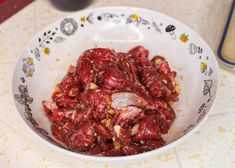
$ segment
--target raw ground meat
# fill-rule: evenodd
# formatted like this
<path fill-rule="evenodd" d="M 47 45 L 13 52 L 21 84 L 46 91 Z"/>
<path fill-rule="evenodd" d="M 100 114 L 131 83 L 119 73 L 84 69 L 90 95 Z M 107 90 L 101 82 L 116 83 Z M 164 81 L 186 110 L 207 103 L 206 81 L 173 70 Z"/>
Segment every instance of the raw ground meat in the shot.
<path fill-rule="evenodd" d="M 70 66 L 66 75 L 62 81 L 57 85 L 52 97 L 52 101 L 43 101 L 42 103 L 46 114 L 52 124 L 51 129 L 55 138 L 64 143 L 73 151 L 86 153 L 91 155 L 100 154 L 107 156 L 116 156 L 131 155 L 149 151 L 163 146 L 165 142 L 162 137 L 162 134 L 167 134 L 169 129 L 175 118 L 175 113 L 170 104 L 178 99 L 179 89 L 174 81 L 177 73 L 171 70 L 167 61 L 162 56 L 155 56 L 151 61 L 149 58 L 149 52 L 143 46 L 138 46 L 125 53 L 118 53 L 113 50 L 104 48 L 96 48 L 85 51 L 78 60 L 76 66 Z"/>

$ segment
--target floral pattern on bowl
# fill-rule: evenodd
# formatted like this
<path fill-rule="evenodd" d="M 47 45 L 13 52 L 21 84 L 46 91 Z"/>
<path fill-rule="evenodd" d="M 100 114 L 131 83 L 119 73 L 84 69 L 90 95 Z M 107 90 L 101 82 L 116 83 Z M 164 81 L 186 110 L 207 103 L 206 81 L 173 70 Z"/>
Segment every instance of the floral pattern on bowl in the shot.
<path fill-rule="evenodd" d="M 172 68 L 178 72 L 177 82 L 179 83 L 181 90 L 180 101 L 175 105 L 176 115 L 176 121 L 168 134 L 164 138 L 168 144 L 161 148 L 138 156 L 146 156 L 152 153 L 156 153 L 175 145 L 196 129 L 205 120 L 215 101 L 217 93 L 219 79 L 218 70 L 218 66 L 214 55 L 206 43 L 195 33 L 191 29 L 172 18 L 155 12 L 143 9 L 128 7 L 108 7 L 82 11 L 58 21 L 54 23 L 37 34 L 29 43 L 25 48 L 15 67 L 12 84 L 12 91 L 16 107 L 25 123 L 48 144 L 53 143 L 55 149 L 60 150 L 65 153 L 84 158 L 97 158 L 96 156 L 86 156 L 82 154 L 77 154 L 61 148 L 66 148 L 51 135 L 50 124 L 42 109 L 41 101 L 48 98 L 57 82 L 61 80 L 70 64 L 75 64 L 79 54 L 88 48 L 101 47 L 115 48 L 118 51 L 126 51 L 133 46 L 141 44 L 150 50 L 151 55 L 162 55 L 168 59 Z M 124 158 L 133 158 L 136 156 L 127 156 Z M 102 161 L 102 156 L 97 159 Z"/>

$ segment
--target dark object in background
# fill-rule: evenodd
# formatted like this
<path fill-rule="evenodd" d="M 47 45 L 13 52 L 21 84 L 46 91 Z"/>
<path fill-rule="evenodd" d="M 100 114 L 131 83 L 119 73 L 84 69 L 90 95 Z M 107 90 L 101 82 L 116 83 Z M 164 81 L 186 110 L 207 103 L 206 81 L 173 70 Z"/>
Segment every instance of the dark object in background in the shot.
<path fill-rule="evenodd" d="M 50 1 L 57 9 L 65 11 L 73 11 L 82 9 L 90 5 L 93 0 L 50 0 Z"/>
<path fill-rule="evenodd" d="M 34 1 L 35 0 L 0 0 L 0 23 L 1 23 L 6 20 L 6 19 L 10 17 L 21 9 L 23 8 L 30 3 Z"/>
<path fill-rule="evenodd" d="M 233 0 L 228 17 L 224 30 L 221 41 L 220 42 L 219 47 L 217 52 L 219 60 L 225 65 L 235 71 L 235 48 L 234 50 L 235 42 L 235 4 L 235 0 Z"/>

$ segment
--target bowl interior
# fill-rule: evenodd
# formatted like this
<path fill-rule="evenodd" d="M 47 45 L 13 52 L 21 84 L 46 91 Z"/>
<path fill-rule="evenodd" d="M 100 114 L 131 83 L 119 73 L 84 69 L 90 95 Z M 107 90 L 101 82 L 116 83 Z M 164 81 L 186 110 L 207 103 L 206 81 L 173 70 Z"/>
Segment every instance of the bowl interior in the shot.
<path fill-rule="evenodd" d="M 125 52 L 137 45 L 142 45 L 150 51 L 150 58 L 156 55 L 160 55 L 165 57 L 169 61 L 171 68 L 177 72 L 177 82 L 180 87 L 180 94 L 179 101 L 173 105 L 176 113 L 176 119 L 169 132 L 164 138 L 168 144 L 180 138 L 192 130 L 206 116 L 214 101 L 217 90 L 218 78 L 217 64 L 214 56 L 207 44 L 195 33 L 191 29 L 172 18 L 152 11 L 137 8 L 117 7 L 104 8 L 82 11 L 58 21 L 37 34 L 25 48 L 15 67 L 12 86 L 16 106 L 25 123 L 40 136 L 47 141 L 63 146 L 51 134 L 49 121 L 45 115 L 41 104 L 42 100 L 49 100 L 56 84 L 60 82 L 66 73 L 70 64 L 75 65 L 80 54 L 87 49 L 97 47 L 105 47 Z"/>

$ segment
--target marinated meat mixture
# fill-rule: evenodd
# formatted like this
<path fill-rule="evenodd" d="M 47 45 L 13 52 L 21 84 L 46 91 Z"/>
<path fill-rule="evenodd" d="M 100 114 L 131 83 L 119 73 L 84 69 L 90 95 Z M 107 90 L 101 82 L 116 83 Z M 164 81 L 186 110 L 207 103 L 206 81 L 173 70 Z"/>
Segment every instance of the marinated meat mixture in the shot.
<path fill-rule="evenodd" d="M 162 135 L 167 133 L 175 118 L 175 113 L 171 105 L 173 102 L 178 100 L 179 88 L 175 83 L 176 72 L 172 71 L 164 57 L 156 56 L 150 60 L 148 50 L 141 46 L 137 46 L 126 53 L 120 52 L 105 48 L 97 48 L 86 50 L 79 58 L 76 66 L 70 66 L 66 75 L 62 81 L 57 85 L 52 97 L 52 101 L 43 101 L 42 103 L 46 114 L 52 124 L 51 129 L 52 133 L 56 139 L 64 143 L 71 151 L 82 152 L 92 155 L 100 154 L 106 156 L 116 156 L 131 155 L 149 151 L 163 146 L 165 142 Z"/>

